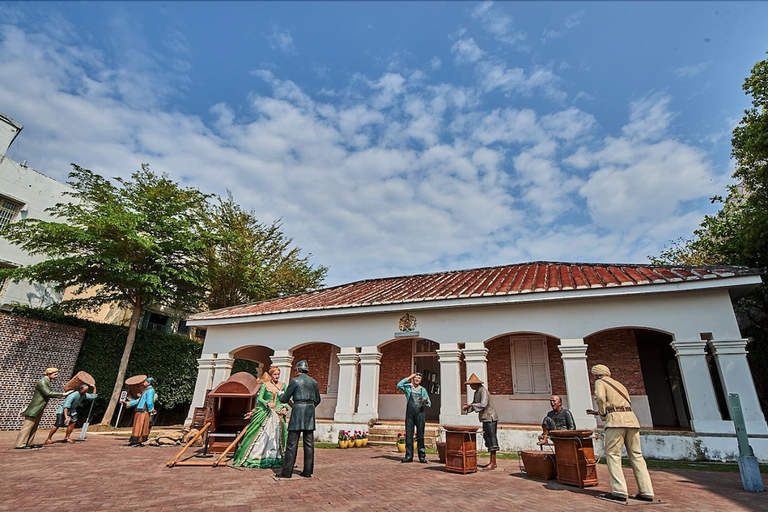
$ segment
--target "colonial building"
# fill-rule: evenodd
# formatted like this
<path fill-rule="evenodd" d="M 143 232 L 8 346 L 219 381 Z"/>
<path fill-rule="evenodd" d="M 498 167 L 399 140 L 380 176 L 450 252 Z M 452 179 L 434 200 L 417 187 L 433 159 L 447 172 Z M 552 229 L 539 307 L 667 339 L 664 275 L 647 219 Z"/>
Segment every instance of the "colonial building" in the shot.
<path fill-rule="evenodd" d="M 738 393 L 755 453 L 762 460 L 768 460 L 768 427 L 759 405 L 732 303 L 761 283 L 759 271 L 740 267 L 675 267 L 538 262 L 498 267 L 361 281 L 300 295 L 202 313 L 189 318 L 188 324 L 208 328 L 192 408 L 202 406 L 206 392 L 229 377 L 235 358 L 280 366 L 285 377 L 295 361 L 306 359 L 324 394 L 317 416 L 324 419 L 316 435 L 323 440 L 332 441 L 339 429 L 353 429 L 382 420 L 402 420 L 405 403 L 395 384 L 414 371 L 421 371 L 433 403 L 426 419 L 443 424 L 477 424 L 477 417 L 460 413 L 468 390 L 462 384 L 472 372 L 486 382 L 500 417 L 499 439 L 503 450 L 532 449 L 551 394 L 560 394 L 581 428 L 594 429 L 599 425 L 585 410 L 592 408 L 590 365 L 603 363 L 629 388 L 633 407 L 643 426 L 647 456 L 659 458 L 734 459 L 737 446 L 726 400 L 728 393 Z"/>

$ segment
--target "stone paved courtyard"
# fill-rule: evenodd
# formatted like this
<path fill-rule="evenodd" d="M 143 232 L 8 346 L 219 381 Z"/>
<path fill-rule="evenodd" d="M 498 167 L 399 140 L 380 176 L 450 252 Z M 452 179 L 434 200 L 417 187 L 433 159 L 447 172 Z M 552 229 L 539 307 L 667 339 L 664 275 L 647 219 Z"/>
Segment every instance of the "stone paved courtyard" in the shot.
<path fill-rule="evenodd" d="M 584 489 L 525 478 L 516 460 L 501 460 L 499 469 L 491 472 L 462 475 L 445 472 L 436 455 L 428 455 L 429 464 L 400 464 L 401 454 L 391 446 L 369 446 L 364 448 L 316 450 L 315 478 L 307 479 L 295 475 L 291 480 L 275 481 L 272 470 L 241 469 L 226 467 L 166 467 L 165 463 L 177 454 L 179 447 L 125 448 L 126 437 L 90 433 L 86 441 L 69 444 L 56 443 L 40 450 L 13 450 L 14 432 L 0 432 L 0 511 L 162 511 L 180 510 L 203 511 L 277 511 L 290 510 L 313 511 L 389 511 L 552 510 L 620 511 L 628 508 L 658 510 L 702 512 L 768 511 L 768 494 L 743 492 L 739 474 L 694 470 L 651 470 L 655 490 L 662 503 L 648 504 L 632 500 L 626 505 L 615 504 L 595 498 L 609 490 L 606 465 L 598 465 L 599 486 Z M 631 470 L 625 469 L 630 492 L 636 490 Z M 36 439 L 41 443 L 46 437 L 42 430 Z"/>

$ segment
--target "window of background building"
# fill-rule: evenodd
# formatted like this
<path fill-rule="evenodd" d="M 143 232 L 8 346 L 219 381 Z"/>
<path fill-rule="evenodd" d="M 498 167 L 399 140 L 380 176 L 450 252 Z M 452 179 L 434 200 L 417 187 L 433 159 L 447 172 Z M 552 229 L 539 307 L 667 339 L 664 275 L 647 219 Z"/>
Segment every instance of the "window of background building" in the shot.
<path fill-rule="evenodd" d="M 546 338 L 542 336 L 516 336 L 511 338 L 511 348 L 513 383 L 513 394 L 551 394 L 551 385 L 549 371 Z"/>
<path fill-rule="evenodd" d="M 12 201 L 6 198 L 0 198 L 0 227 L 4 226 L 12 222 L 20 210 L 22 206 L 22 204 Z"/>

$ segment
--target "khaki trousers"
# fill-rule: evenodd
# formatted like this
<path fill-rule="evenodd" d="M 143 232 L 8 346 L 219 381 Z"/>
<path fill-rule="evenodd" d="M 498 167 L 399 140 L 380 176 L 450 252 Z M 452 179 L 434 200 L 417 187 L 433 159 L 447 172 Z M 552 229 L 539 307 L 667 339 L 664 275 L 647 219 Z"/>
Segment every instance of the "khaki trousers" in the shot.
<path fill-rule="evenodd" d="M 26 446 L 30 446 L 34 444 L 34 438 L 40 421 L 42 416 L 42 413 L 36 417 L 24 416 L 24 418 L 21 429 L 18 434 L 16 439 L 15 446 L 17 448 L 21 448 Z"/>
<path fill-rule="evenodd" d="M 628 493 L 621 462 L 622 446 L 626 447 L 627 454 L 635 477 L 638 489 L 638 494 L 649 497 L 653 497 L 654 493 L 646 464 L 641 451 L 639 428 L 621 428 L 611 427 L 605 429 L 605 435 L 604 439 L 606 460 L 612 494 L 620 496 L 627 497 Z"/>

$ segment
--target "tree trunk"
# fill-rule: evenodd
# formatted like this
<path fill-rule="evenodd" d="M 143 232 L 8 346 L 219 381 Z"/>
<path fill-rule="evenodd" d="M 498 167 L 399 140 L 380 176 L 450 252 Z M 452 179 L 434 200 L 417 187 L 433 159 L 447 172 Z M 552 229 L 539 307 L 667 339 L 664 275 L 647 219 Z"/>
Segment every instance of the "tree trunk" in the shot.
<path fill-rule="evenodd" d="M 132 349 L 134 344 L 141 311 L 141 301 L 139 298 L 134 306 L 128 332 L 125 347 L 120 362 L 115 384 L 107 408 L 100 425 L 105 426 L 110 426 L 123 386 L 126 371 Z"/>

